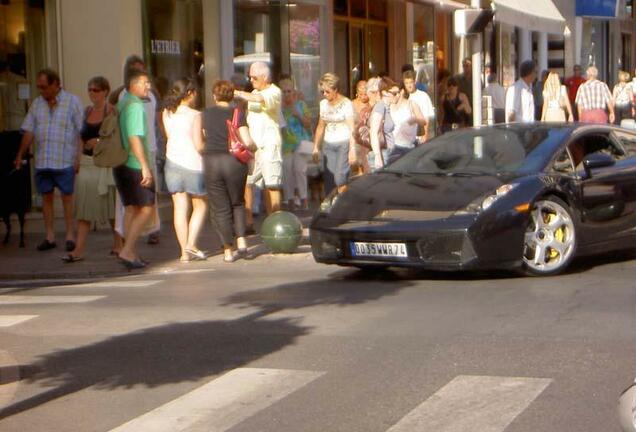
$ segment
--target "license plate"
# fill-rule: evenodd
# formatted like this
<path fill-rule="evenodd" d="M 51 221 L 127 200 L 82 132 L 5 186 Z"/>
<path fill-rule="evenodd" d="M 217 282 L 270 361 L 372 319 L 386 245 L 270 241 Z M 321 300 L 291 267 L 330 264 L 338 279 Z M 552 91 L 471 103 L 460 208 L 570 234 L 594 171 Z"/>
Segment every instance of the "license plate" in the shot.
<path fill-rule="evenodd" d="M 408 256 L 406 246 L 404 243 L 392 243 L 370 242 L 351 242 L 351 253 L 353 257 L 377 257 L 400 258 L 407 258 Z"/>

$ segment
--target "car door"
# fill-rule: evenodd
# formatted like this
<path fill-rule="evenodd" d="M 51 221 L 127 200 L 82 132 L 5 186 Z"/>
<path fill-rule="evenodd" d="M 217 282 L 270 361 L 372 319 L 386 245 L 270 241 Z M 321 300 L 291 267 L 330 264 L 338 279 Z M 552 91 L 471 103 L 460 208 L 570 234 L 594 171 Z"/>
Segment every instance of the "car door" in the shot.
<path fill-rule="evenodd" d="M 585 243 L 600 243 L 617 239 L 624 235 L 633 227 L 634 194 L 628 189 L 627 179 L 634 175 L 632 165 L 621 163 L 624 159 L 624 152 L 610 136 L 610 130 L 588 132 L 578 137 L 567 147 L 575 163 L 578 180 L 581 208 L 581 221 L 580 240 Z M 582 161 L 588 156 L 596 152 L 610 155 L 614 160 L 614 165 L 600 168 L 592 169 L 589 174 L 585 172 Z"/>

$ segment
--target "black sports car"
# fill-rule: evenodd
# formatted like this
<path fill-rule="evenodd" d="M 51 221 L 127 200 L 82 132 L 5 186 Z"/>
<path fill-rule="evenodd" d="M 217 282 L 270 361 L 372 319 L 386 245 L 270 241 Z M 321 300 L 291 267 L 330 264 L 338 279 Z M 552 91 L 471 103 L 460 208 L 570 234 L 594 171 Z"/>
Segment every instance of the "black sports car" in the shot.
<path fill-rule="evenodd" d="M 545 275 L 562 272 L 576 255 L 633 247 L 636 231 L 636 132 L 612 126 L 556 123 L 502 125 L 462 130 L 444 134 L 415 149 L 384 169 L 352 180 L 345 193 L 329 195 L 311 222 L 310 230 L 313 255 L 318 262 L 351 266 L 413 266 L 442 270 L 519 268 L 530 274 Z"/>

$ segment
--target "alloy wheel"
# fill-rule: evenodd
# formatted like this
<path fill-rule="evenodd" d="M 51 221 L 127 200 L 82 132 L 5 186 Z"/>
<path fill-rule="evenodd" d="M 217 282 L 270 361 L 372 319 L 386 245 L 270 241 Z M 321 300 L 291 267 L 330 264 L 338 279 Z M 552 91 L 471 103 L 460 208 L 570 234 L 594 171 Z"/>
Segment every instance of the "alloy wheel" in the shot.
<path fill-rule="evenodd" d="M 572 258 L 575 249 L 576 239 L 574 223 L 570 214 L 564 206 L 553 200 L 541 200 L 536 203 L 531 213 L 530 222 L 525 233 L 524 244 L 523 260 L 527 269 L 536 274 L 547 274 L 558 273 L 566 267 Z"/>

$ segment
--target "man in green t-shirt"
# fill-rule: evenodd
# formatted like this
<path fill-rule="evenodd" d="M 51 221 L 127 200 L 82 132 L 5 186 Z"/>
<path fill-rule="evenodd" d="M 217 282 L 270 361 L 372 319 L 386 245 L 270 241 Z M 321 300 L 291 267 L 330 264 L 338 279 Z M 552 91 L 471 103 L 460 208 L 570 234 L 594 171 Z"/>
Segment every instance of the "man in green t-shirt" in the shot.
<path fill-rule="evenodd" d="M 148 74 L 143 71 L 135 71 L 130 74 L 127 84 L 128 93 L 117 105 L 122 144 L 129 153 L 127 161 L 122 165 L 114 169 L 113 173 L 119 194 L 125 209 L 124 224 L 125 244 L 119 254 L 120 261 L 129 269 L 141 268 L 146 265 L 139 257 L 136 250 L 136 244 L 139 237 L 155 210 L 155 192 L 154 181 L 148 158 L 149 151 L 147 141 L 148 132 L 145 112 L 141 98 L 147 97 L 151 86 Z"/>

